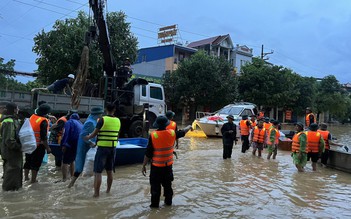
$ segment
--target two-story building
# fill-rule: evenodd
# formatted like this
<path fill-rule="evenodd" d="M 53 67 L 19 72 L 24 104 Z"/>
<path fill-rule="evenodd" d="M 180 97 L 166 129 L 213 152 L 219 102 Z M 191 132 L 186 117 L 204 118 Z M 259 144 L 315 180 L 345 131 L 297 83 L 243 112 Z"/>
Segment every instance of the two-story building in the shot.
<path fill-rule="evenodd" d="M 138 50 L 138 56 L 136 62 L 132 66 L 134 74 L 145 76 L 160 78 L 166 72 L 171 72 L 177 69 L 179 63 L 184 59 L 189 57 L 197 51 L 197 49 L 191 48 L 186 47 L 174 44 L 170 44 L 172 45 L 167 45 L 144 48 Z"/>

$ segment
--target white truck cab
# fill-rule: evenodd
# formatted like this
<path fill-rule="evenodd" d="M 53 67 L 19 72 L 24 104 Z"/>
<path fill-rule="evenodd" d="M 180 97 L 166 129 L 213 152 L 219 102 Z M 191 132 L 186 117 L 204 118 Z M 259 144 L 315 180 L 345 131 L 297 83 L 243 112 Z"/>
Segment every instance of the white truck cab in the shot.
<path fill-rule="evenodd" d="M 134 86 L 134 104 L 139 105 L 143 105 L 144 103 L 148 103 L 149 105 L 149 113 L 148 115 L 150 124 L 152 125 L 156 118 L 160 115 L 164 115 L 167 109 L 165 101 L 165 96 L 163 87 L 161 84 L 153 83 L 149 83 L 146 85 L 138 85 Z"/>

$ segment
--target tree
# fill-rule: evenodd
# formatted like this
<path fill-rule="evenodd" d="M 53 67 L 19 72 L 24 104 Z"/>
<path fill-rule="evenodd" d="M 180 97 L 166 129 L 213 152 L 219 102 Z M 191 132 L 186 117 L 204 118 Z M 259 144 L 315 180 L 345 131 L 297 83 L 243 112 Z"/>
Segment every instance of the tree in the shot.
<path fill-rule="evenodd" d="M 25 84 L 19 82 L 13 78 L 16 75 L 12 74 L 5 74 L 1 72 L 0 73 L 0 82 L 2 89 L 9 90 L 27 90 L 26 85 L 23 85 Z M 14 71 L 15 64 L 15 60 L 13 59 L 12 59 L 4 64 L 4 60 L 1 56 L 0 58 L 0 70 Z"/>
<path fill-rule="evenodd" d="M 347 94 L 347 93 L 342 90 L 340 84 L 334 75 L 330 75 L 323 78 L 318 85 L 318 93 L 316 101 L 316 105 L 319 112 L 325 112 L 329 111 L 333 115 L 340 118 L 345 118 L 346 115 L 349 109 L 350 103 L 350 99 Z"/>
<path fill-rule="evenodd" d="M 195 111 L 197 106 L 207 106 L 211 108 L 211 110 L 215 110 L 227 104 L 235 101 L 237 97 L 237 80 L 236 76 L 232 74 L 231 65 L 225 60 L 210 56 L 203 51 L 199 51 L 189 58 L 182 61 L 175 72 L 167 73 L 163 75 L 166 96 L 172 101 L 171 105 L 181 102 L 195 105 Z"/>
<path fill-rule="evenodd" d="M 39 55 L 36 61 L 38 68 L 39 75 L 38 79 L 45 84 L 49 84 L 58 79 L 62 79 L 70 73 L 75 72 L 79 63 L 81 54 L 84 44 L 84 36 L 90 25 L 88 16 L 83 12 L 79 12 L 77 18 L 61 20 L 56 21 L 51 31 L 47 32 L 43 30 L 34 37 L 34 44 L 33 51 Z M 122 12 L 112 12 L 107 14 L 107 25 L 109 30 L 112 53 L 116 60 L 116 64 L 121 64 L 125 58 L 129 57 L 131 61 L 135 61 L 137 54 L 137 40 L 130 31 L 130 24 L 125 21 L 126 15 Z M 90 44 L 89 69 L 90 67 L 90 79 L 96 83 L 103 75 L 102 71 L 103 59 L 98 45 L 95 41 Z"/>

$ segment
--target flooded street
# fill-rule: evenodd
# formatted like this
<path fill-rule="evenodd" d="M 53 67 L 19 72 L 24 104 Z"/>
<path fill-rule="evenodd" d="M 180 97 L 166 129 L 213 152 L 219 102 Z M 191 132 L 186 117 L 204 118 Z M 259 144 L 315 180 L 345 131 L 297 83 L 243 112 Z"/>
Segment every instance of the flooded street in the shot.
<path fill-rule="evenodd" d="M 17 192 L 0 192 L 0 218 L 317 218 L 351 218 L 350 202 L 351 198 L 351 174 L 318 166 L 317 172 L 312 172 L 310 163 L 307 164 L 305 173 L 298 173 L 290 156 L 290 152 L 278 151 L 277 160 L 267 160 L 265 150 L 262 158 L 252 156 L 251 149 L 245 155 L 240 152 L 240 143 L 234 147 L 232 159 L 222 160 L 222 142 L 220 138 L 212 138 L 208 139 L 201 137 L 201 133 L 194 132 L 179 140 L 180 146 L 178 153 L 179 159 L 175 160 L 174 169 L 175 179 L 173 183 L 174 195 L 173 206 L 169 207 L 163 206 L 159 209 L 150 209 L 150 188 L 148 178 L 143 176 L 141 172 L 141 164 L 117 167 L 110 195 L 102 192 L 99 198 L 93 198 L 93 177 L 80 178 L 72 189 L 67 188 L 68 183 L 53 183 L 61 178 L 61 172 L 55 171 L 53 156 L 50 156 L 49 163 L 42 167 L 38 177 L 39 183 L 32 185 L 25 183 L 23 189 Z M 341 143 L 351 142 L 351 127 L 331 127 L 330 130 Z M 106 190 L 106 176 L 103 177 L 102 191 Z M 147 174 L 151 170 L 148 165 Z"/>

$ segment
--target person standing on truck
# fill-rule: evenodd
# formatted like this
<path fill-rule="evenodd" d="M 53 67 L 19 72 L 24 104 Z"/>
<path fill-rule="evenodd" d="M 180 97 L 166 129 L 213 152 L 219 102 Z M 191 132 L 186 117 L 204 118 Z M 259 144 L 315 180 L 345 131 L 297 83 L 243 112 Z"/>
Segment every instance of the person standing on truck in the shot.
<path fill-rule="evenodd" d="M 77 150 L 75 161 L 75 171 L 70 183 L 68 186 L 69 188 L 73 186 L 80 175 L 83 171 L 83 170 L 85 163 L 86 155 L 88 151 L 90 148 L 95 146 L 96 141 L 95 137 L 90 140 L 84 140 L 84 137 L 88 135 L 93 132 L 97 124 L 98 119 L 99 119 L 104 112 L 102 108 L 100 107 L 93 107 L 91 110 L 90 114 L 84 124 L 81 132 L 80 132 L 78 141 Z"/>
<path fill-rule="evenodd" d="M 107 186 L 106 193 L 109 193 L 112 185 L 113 179 L 112 171 L 114 170 L 114 163 L 116 148 L 118 142 L 119 132 L 121 125 L 119 118 L 115 117 L 114 114 L 116 110 L 116 105 L 112 103 L 108 103 L 105 108 L 107 115 L 102 117 L 98 122 L 94 131 L 89 135 L 85 137 L 85 140 L 88 140 L 97 136 L 97 140 L 96 145 L 98 148 L 95 156 L 94 167 L 94 197 L 99 197 L 101 183 L 102 181 L 102 173 L 105 168 L 107 175 Z"/>
<path fill-rule="evenodd" d="M 64 182 L 67 180 L 68 166 L 70 167 L 69 172 L 70 172 L 70 176 L 74 176 L 75 165 L 75 161 L 79 136 L 80 132 L 82 131 L 83 125 L 80 121 L 80 117 L 77 113 L 73 113 L 65 124 L 64 128 L 64 132 L 61 143 L 62 150 L 63 154 L 62 159 L 62 181 Z"/>
<path fill-rule="evenodd" d="M 61 94 L 63 93 L 67 95 L 71 95 L 72 94 L 72 90 L 71 87 L 73 84 L 75 77 L 73 74 L 69 74 L 66 78 L 59 80 L 57 80 L 46 88 L 33 88 L 31 91 L 33 92 L 41 90 L 46 91 L 50 91 L 55 94 Z"/>
<path fill-rule="evenodd" d="M 48 138 L 49 122 L 47 118 L 47 115 L 51 110 L 50 106 L 46 104 L 42 104 L 38 109 L 36 114 L 33 114 L 29 119 L 35 135 L 37 147 L 31 154 L 25 154 L 24 173 L 25 171 L 25 180 L 29 180 L 29 170 L 31 170 L 31 183 L 37 182 L 37 175 L 45 154 L 45 149 L 48 154 L 52 152 L 48 144 Z"/>
<path fill-rule="evenodd" d="M 5 191 L 14 191 L 20 189 L 22 186 L 23 168 L 22 170 L 23 162 L 23 158 L 22 147 L 19 138 L 18 133 L 21 125 L 17 117 L 18 111 L 19 111 L 18 106 L 14 103 L 9 103 L 6 105 L 6 109 L 3 116 L 0 120 L 2 124 L 0 128 L 0 147 L 2 152 L 3 166 L 3 178 L 2 189 Z"/>
<path fill-rule="evenodd" d="M 171 122 L 164 116 L 158 116 L 153 126 L 157 128 L 157 130 L 152 132 L 149 137 L 147 149 L 145 153 L 142 169 L 142 174 L 146 177 L 146 166 L 150 160 L 151 161 L 150 176 L 149 180 L 151 187 L 151 208 L 158 208 L 160 199 L 161 191 L 161 184 L 164 188 L 165 204 L 168 205 L 172 205 L 172 199 L 173 195 L 172 182 L 174 180 L 172 167 L 173 163 L 173 158 L 174 144 L 176 139 L 179 138 L 184 137 L 187 131 L 191 130 L 191 126 L 190 126 L 183 130 L 175 131 L 171 129 L 165 129 Z"/>

